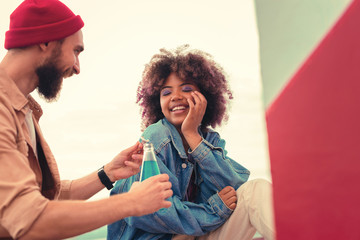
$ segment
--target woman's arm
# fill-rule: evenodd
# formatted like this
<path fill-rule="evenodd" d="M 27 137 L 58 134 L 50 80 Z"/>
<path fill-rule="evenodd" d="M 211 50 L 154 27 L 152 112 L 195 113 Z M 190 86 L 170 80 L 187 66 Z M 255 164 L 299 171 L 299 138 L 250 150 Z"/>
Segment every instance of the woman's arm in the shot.
<path fill-rule="evenodd" d="M 207 202 L 201 203 L 198 204 L 186 201 L 182 201 L 178 194 L 175 194 L 176 190 L 174 190 L 174 195 L 168 199 L 173 205 L 169 208 L 160 210 L 152 214 L 140 217 L 130 217 L 125 219 L 128 225 L 134 228 L 138 228 L 149 233 L 174 234 L 178 234 L 193 235 L 197 236 L 202 235 L 215 229 L 225 222 L 231 214 L 232 210 L 228 208 L 220 198 L 219 194 L 215 194 L 209 198 Z M 123 192 L 127 192 L 135 181 L 135 176 L 128 179 L 118 181 L 115 187 L 112 191 L 112 194 L 119 194 Z M 175 176 L 170 176 L 170 181 L 173 177 Z M 173 180 L 172 184 L 176 184 Z M 108 228 L 112 228 L 111 224 Z"/>
<path fill-rule="evenodd" d="M 215 192 L 221 191 L 225 186 L 231 186 L 236 189 L 249 178 L 249 171 L 244 168 L 231 159 L 226 156 L 225 145 L 225 141 L 220 139 L 215 133 L 211 135 L 209 139 L 206 140 L 201 137 L 198 131 L 200 125 L 206 110 L 207 104 L 206 98 L 198 91 L 191 92 L 192 97 L 187 99 L 189 106 L 189 112 L 181 126 L 181 132 L 186 142 L 192 151 L 191 155 L 199 165 L 200 169 L 199 173 L 204 180 L 206 185 Z"/>
<path fill-rule="evenodd" d="M 231 186 L 236 189 L 240 186 L 245 182 L 246 182 L 250 174 L 248 170 L 227 156 L 227 152 L 225 149 L 225 140 L 219 138 L 218 133 L 211 133 L 211 136 L 207 136 L 207 140 L 203 139 L 196 149 L 191 152 L 191 157 L 195 160 L 199 167 L 198 170 L 201 177 L 206 187 L 204 191 L 210 191 L 210 193 L 221 191 L 225 186 Z"/>

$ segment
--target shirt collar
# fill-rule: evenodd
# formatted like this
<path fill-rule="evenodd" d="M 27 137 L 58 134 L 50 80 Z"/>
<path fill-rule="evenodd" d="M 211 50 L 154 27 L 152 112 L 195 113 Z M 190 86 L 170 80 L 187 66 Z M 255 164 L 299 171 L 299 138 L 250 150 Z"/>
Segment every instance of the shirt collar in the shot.
<path fill-rule="evenodd" d="M 42 110 L 40 105 L 32 98 L 30 94 L 26 98 L 23 94 L 12 79 L 8 76 L 4 70 L 0 68 L 0 91 L 1 91 L 8 96 L 14 109 L 18 111 L 22 111 L 24 109 L 28 103 L 30 108 L 34 113 L 34 115 L 38 121 L 42 114 Z"/>

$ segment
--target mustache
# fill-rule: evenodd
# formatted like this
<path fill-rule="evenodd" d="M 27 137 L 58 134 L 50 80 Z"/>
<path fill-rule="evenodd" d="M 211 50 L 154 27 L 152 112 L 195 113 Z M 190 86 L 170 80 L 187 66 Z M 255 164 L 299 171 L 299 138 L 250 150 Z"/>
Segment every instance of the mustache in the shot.
<path fill-rule="evenodd" d="M 68 78 L 74 75 L 75 73 L 75 72 L 73 68 L 69 68 L 67 69 L 62 73 L 62 77 L 64 78 Z"/>

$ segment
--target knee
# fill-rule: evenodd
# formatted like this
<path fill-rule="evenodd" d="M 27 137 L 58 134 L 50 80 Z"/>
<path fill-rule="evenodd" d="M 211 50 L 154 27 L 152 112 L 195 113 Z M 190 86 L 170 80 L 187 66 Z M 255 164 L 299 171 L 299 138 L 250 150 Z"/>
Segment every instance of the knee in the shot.
<path fill-rule="evenodd" d="M 272 206 L 272 184 L 268 181 L 264 179 L 255 179 L 245 183 L 236 191 L 238 199 L 237 207 L 240 205 L 248 211 L 257 211 L 257 209 L 261 209 L 265 206 Z"/>
<path fill-rule="evenodd" d="M 249 182 L 256 187 L 270 187 L 273 185 L 267 180 L 263 179 L 259 178 L 260 179 L 256 179 L 249 181 Z"/>
<path fill-rule="evenodd" d="M 246 182 L 237 189 L 237 194 L 239 194 L 245 192 L 267 192 L 272 191 L 272 185 L 268 180 L 262 179 L 254 179 Z"/>

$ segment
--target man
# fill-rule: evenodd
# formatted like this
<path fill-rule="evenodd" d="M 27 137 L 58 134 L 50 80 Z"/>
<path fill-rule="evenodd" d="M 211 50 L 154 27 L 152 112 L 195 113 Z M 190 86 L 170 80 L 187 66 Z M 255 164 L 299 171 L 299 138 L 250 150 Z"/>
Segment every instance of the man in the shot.
<path fill-rule="evenodd" d="M 83 38 L 81 30 L 84 24 L 80 16 L 76 15 L 66 6 L 58 0 L 24 0 L 10 16 L 10 29 L 6 32 L 5 48 L 9 50 L 0 64 L 0 239 L 62 239 L 81 234 L 129 216 L 138 216 L 154 212 L 161 208 L 168 208 L 172 204 L 164 199 L 172 196 L 171 185 L 166 174 L 155 176 L 133 187 L 129 192 L 101 200 L 84 202 L 89 198 L 106 186 L 109 190 L 116 180 L 127 178 L 138 172 L 142 157 L 142 147 L 140 143 L 122 151 L 110 162 L 98 170 L 80 179 L 69 181 L 61 181 L 55 161 L 40 129 L 38 122 L 42 112 L 41 108 L 29 94 L 36 89 L 42 96 L 50 101 L 57 98 L 64 78 L 80 73 L 79 55 L 84 49 Z"/>

